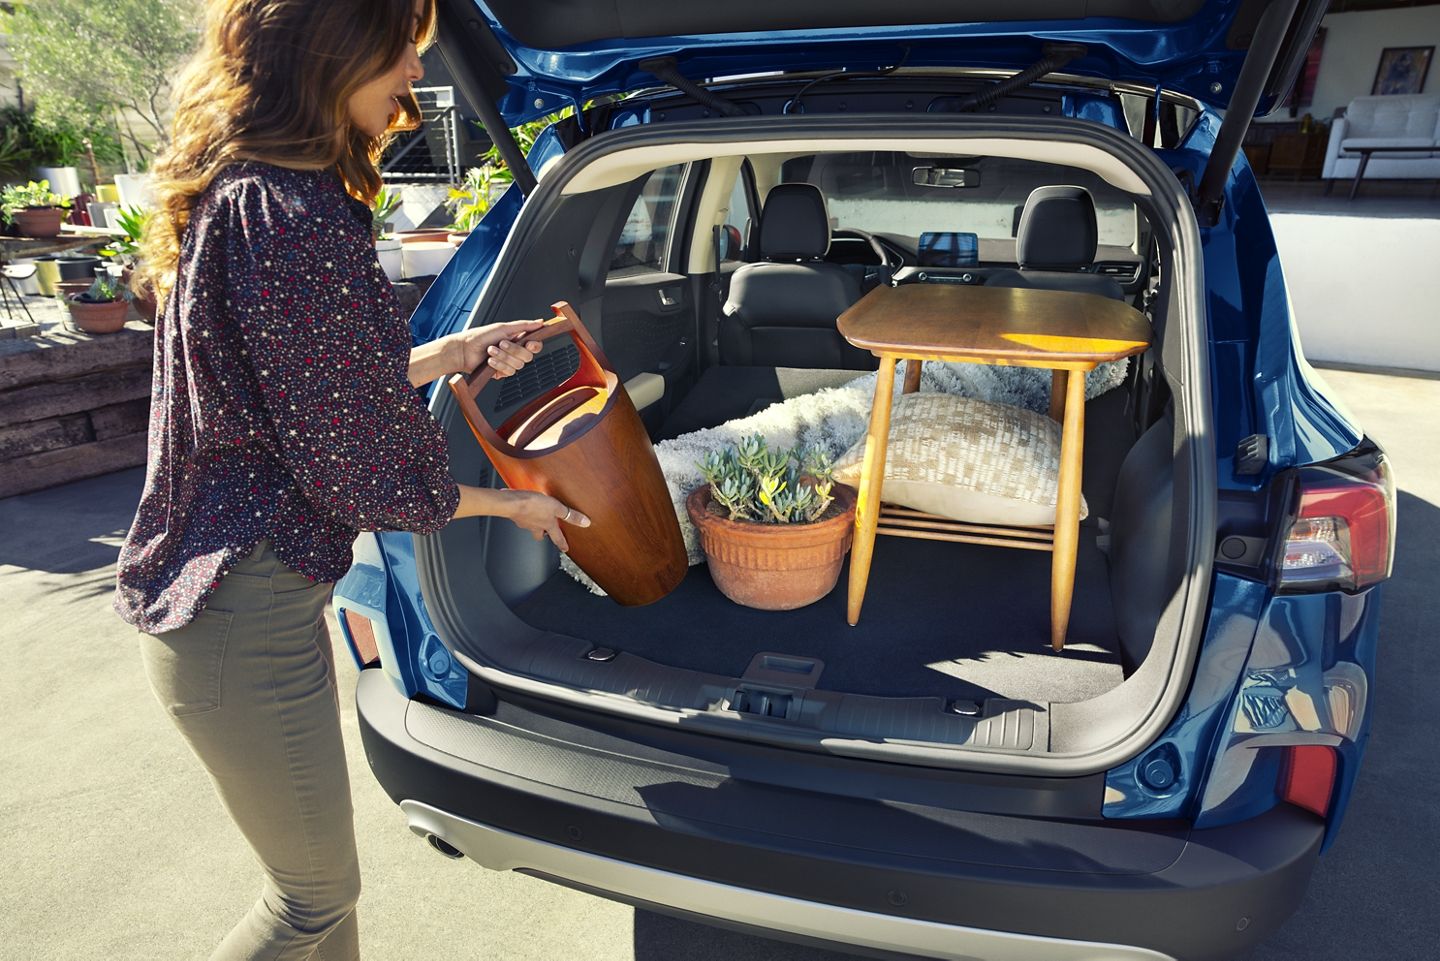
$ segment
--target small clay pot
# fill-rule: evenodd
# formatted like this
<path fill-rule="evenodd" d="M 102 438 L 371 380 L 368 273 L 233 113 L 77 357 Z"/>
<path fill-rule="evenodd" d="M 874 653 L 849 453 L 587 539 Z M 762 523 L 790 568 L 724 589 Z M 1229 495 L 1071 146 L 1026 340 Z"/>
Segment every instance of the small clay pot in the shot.
<path fill-rule="evenodd" d="M 700 537 L 714 583 L 728 598 L 742 605 L 763 610 L 791 610 L 808 605 L 826 596 L 835 586 L 853 537 L 856 494 L 853 488 L 836 483 L 833 502 L 823 519 L 807 524 L 768 524 L 730 520 L 717 508 L 712 508 L 710 486 L 704 483 L 686 497 L 687 512 Z"/>
<path fill-rule="evenodd" d="M 22 209 L 14 212 L 13 217 L 21 234 L 30 238 L 45 239 L 59 236 L 66 211 L 58 207 L 35 207 Z"/>
<path fill-rule="evenodd" d="M 426 242 L 447 241 L 448 231 L 443 228 L 416 228 L 418 229 L 405 230 L 394 232 L 393 237 L 405 244 L 420 242 Z"/>
<path fill-rule="evenodd" d="M 105 334 L 117 332 L 123 328 L 130 303 L 123 298 L 115 301 L 94 303 L 81 301 L 73 295 L 66 300 L 73 322 L 83 331 L 93 334 Z"/>
<path fill-rule="evenodd" d="M 133 264 L 126 264 L 120 275 L 121 281 L 127 289 L 131 291 L 136 312 L 145 320 L 150 323 L 154 324 L 158 311 L 158 304 L 153 292 L 148 286 L 136 287 L 132 282 L 135 268 Z"/>

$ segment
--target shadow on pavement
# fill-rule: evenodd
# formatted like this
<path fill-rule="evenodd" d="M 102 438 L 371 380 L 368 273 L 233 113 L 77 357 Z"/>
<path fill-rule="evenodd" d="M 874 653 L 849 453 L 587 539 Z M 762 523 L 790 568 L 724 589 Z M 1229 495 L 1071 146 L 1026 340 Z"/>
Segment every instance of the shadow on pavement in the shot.
<path fill-rule="evenodd" d="M 144 468 L 132 469 L 0 500 L 0 568 L 7 566 L 59 574 L 75 574 L 111 568 L 118 557 L 119 547 L 133 519 L 143 485 Z"/>
<path fill-rule="evenodd" d="M 771 940 L 639 909 L 634 914 L 634 961 L 672 961 L 681 957 L 693 961 L 732 961 L 739 958 L 748 961 L 854 961 L 856 955 L 838 953 L 813 947 Z"/>

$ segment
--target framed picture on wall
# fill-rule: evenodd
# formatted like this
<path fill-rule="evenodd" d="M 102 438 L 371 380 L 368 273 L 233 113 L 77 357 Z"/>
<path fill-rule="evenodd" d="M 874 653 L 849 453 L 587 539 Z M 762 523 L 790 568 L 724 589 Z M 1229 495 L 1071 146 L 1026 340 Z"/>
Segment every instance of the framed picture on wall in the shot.
<path fill-rule="evenodd" d="M 1383 48 L 1372 88 L 1372 95 L 1411 94 L 1422 93 L 1435 46 L 1422 47 L 1393 47 Z"/>

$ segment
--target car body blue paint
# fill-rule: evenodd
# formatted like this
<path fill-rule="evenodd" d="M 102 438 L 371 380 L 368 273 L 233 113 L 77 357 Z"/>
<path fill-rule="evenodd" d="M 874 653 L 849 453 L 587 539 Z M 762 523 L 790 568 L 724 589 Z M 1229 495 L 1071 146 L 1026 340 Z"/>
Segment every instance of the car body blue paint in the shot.
<path fill-rule="evenodd" d="M 1242 5 L 1234 0 L 1210 0 L 1188 19 L 1173 23 L 1149 23 L 1111 18 L 939 24 L 730 32 L 705 35 L 626 37 L 555 49 L 532 47 L 511 35 L 483 0 L 475 5 L 516 65 L 498 106 L 511 126 L 556 112 L 561 106 L 657 84 L 654 77 L 636 64 L 653 57 L 675 57 L 677 70 L 693 79 L 721 78 L 775 71 L 874 70 L 902 63 L 907 67 L 971 67 L 1019 70 L 1039 61 L 1045 41 L 1086 44 L 1088 55 L 1065 66 L 1067 73 L 1178 91 L 1214 107 L 1227 105 L 1246 53 L 1230 44 L 1230 28 Z M 1263 115 L 1274 106 L 1268 96 L 1256 108 Z"/>

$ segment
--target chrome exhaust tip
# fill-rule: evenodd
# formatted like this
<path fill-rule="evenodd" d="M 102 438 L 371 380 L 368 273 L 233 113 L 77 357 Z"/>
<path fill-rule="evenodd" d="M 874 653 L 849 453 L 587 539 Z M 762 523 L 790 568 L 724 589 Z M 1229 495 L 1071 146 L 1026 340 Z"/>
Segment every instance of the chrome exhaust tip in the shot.
<path fill-rule="evenodd" d="M 460 859 L 464 858 L 463 852 L 453 846 L 442 838 L 432 833 L 427 833 L 424 838 L 432 848 L 448 858 L 453 859 Z"/>

